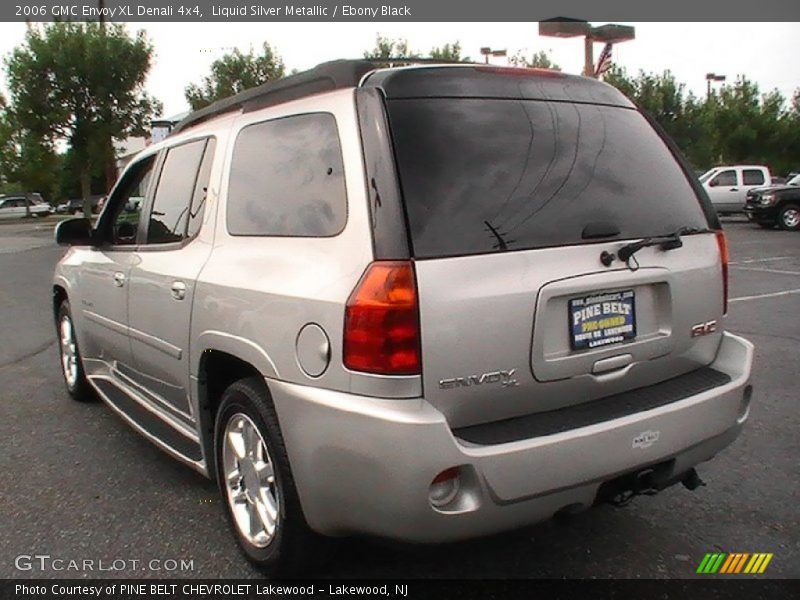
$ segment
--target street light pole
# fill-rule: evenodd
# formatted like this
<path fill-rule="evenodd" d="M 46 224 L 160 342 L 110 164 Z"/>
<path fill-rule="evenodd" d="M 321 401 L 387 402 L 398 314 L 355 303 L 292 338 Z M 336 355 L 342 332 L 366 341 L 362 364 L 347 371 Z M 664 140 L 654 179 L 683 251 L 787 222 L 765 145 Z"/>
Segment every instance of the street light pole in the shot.
<path fill-rule="evenodd" d="M 613 44 L 635 39 L 635 27 L 614 24 L 610 24 L 594 27 L 586 21 L 559 17 L 554 19 L 546 20 L 539 23 L 539 35 L 562 38 L 584 36 L 584 62 L 583 75 L 589 77 L 596 77 L 595 72 L 593 49 L 594 42 L 600 42 Z"/>
<path fill-rule="evenodd" d="M 489 64 L 489 57 L 502 57 L 507 56 L 507 49 L 493 49 L 490 47 L 481 47 L 480 52 L 485 58 L 485 64 Z"/>
<path fill-rule="evenodd" d="M 705 78 L 707 82 L 707 100 L 709 100 L 712 92 L 712 82 L 723 82 L 726 80 L 726 76 L 713 73 L 707 73 Z"/>
<path fill-rule="evenodd" d="M 593 49 L 594 41 L 590 35 L 586 35 L 584 39 L 584 64 L 583 75 L 587 77 L 594 77 L 594 64 Z"/>

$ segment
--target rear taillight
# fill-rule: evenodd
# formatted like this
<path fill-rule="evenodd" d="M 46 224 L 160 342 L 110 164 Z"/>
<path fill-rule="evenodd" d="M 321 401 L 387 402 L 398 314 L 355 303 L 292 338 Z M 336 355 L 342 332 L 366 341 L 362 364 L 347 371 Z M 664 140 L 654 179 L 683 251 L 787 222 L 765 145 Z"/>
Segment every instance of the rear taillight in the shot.
<path fill-rule="evenodd" d="M 378 261 L 370 265 L 348 299 L 345 314 L 343 353 L 344 366 L 352 370 L 385 375 L 412 375 L 421 373 L 420 346 L 420 330 L 416 287 L 413 263 L 406 261 Z"/>
<path fill-rule="evenodd" d="M 723 314 L 727 314 L 728 310 L 728 288 L 729 290 L 728 275 L 729 253 L 726 237 L 722 229 L 715 232 L 721 260 L 721 266 L 723 282 Z"/>

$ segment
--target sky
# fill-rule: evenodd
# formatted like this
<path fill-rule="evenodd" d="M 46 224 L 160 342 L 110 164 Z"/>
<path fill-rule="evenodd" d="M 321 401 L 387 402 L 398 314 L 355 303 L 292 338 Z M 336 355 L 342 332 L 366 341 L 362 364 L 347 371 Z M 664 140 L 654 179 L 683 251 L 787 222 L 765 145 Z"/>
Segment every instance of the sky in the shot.
<path fill-rule="evenodd" d="M 283 58 L 288 70 L 309 68 L 326 60 L 361 57 L 364 51 L 374 47 L 377 33 L 390 38 L 407 39 L 412 50 L 427 53 L 433 47 L 460 40 L 463 54 L 474 59 L 481 58 L 479 48 L 485 46 L 508 50 L 509 56 L 520 50 L 529 55 L 544 49 L 565 72 L 580 73 L 583 63 L 583 42 L 580 38 L 564 39 L 538 37 L 538 23 L 263 23 L 128 23 L 130 32 L 145 29 L 155 47 L 155 59 L 147 84 L 147 90 L 164 104 L 164 117 L 189 109 L 183 91 L 189 83 L 200 82 L 209 71 L 212 61 L 235 47 L 247 52 L 251 47 L 257 50 L 267 40 Z M 614 61 L 634 74 L 640 70 L 659 72 L 669 69 L 698 96 L 706 93 L 705 73 L 725 74 L 731 82 L 738 74 L 745 74 L 765 91 L 777 88 L 789 99 L 800 85 L 800 62 L 797 58 L 797 41 L 800 37 L 800 23 L 624 23 L 636 27 L 636 39 L 614 46 Z M 23 41 L 26 26 L 22 23 L 0 23 L 0 56 L 5 57 L 13 47 Z M 493 64 L 505 64 L 505 58 L 493 58 Z M 595 58 L 600 54 L 601 44 L 595 46 Z"/>

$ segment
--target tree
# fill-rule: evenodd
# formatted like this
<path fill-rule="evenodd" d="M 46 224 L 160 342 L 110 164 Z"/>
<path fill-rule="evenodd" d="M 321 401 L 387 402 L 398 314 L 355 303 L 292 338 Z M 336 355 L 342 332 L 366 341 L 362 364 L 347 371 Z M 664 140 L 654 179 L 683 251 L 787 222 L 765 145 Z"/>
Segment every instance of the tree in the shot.
<path fill-rule="evenodd" d="M 131 37 L 122 24 L 58 22 L 41 26 L 29 26 L 23 43 L 14 49 L 5 62 L 11 101 L 10 116 L 21 139 L 40 145 L 44 151 L 52 151 L 58 141 L 66 141 L 77 160 L 86 217 L 91 216 L 90 184 L 93 165 L 109 166 L 114 161 L 111 140 L 147 134 L 152 117 L 161 111 L 161 104 L 144 91 L 144 84 L 151 65 L 153 49 L 143 30 Z"/>
<path fill-rule="evenodd" d="M 246 54 L 237 49 L 212 62 L 210 75 L 204 78 L 201 84 L 191 84 L 185 88 L 185 96 L 193 110 L 204 107 L 220 99 L 228 97 L 247 89 L 285 77 L 285 66 L 283 60 L 268 43 L 264 41 L 261 54 L 255 54 L 252 48 Z"/>
<path fill-rule="evenodd" d="M 776 173 L 784 173 L 800 166 L 800 145 L 796 133 L 799 120 L 797 109 L 800 96 L 796 96 L 792 104 L 787 109 L 785 98 L 777 90 L 761 95 L 757 85 L 743 76 L 702 100 L 685 91 L 685 85 L 677 82 L 669 70 L 659 74 L 641 72 L 635 77 L 628 75 L 624 68 L 614 66 L 604 77 L 606 82 L 616 87 L 656 120 L 676 142 L 694 166 L 703 169 L 719 164 L 751 163 L 768 165 Z"/>
<path fill-rule="evenodd" d="M 461 50 L 462 50 L 459 40 L 451 44 L 447 43 L 440 47 L 434 47 L 431 51 L 429 56 L 433 59 L 445 61 L 462 62 L 470 62 L 470 57 L 461 57 Z"/>
<path fill-rule="evenodd" d="M 541 51 L 534 53 L 531 58 L 527 58 L 523 53 L 523 51 L 519 51 L 509 58 L 509 62 L 513 65 L 518 67 L 537 68 L 551 69 L 561 71 L 561 67 L 552 61 L 549 55 L 546 51 L 542 50 Z"/>
<path fill-rule="evenodd" d="M 407 40 L 401 39 L 390 39 L 377 33 L 375 48 L 364 52 L 364 58 L 371 60 L 376 61 L 376 66 L 383 68 L 395 66 L 401 66 L 405 64 L 412 64 L 409 62 L 380 62 L 381 59 L 420 58 L 420 54 L 411 51 Z"/>

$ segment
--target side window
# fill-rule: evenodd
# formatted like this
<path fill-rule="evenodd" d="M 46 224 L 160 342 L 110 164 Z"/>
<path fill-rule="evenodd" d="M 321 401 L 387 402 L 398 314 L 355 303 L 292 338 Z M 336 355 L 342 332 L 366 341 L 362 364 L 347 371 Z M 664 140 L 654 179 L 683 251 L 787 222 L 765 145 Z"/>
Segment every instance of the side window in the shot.
<path fill-rule="evenodd" d="M 761 185 L 765 183 L 765 178 L 763 172 L 759 170 L 753 169 L 743 169 L 743 181 L 744 185 Z"/>
<path fill-rule="evenodd" d="M 341 232 L 347 220 L 347 203 L 342 154 L 336 122 L 332 114 L 315 113 L 272 120 L 247 126 L 237 136 L 231 164 L 227 204 L 227 224 L 231 235 L 320 237 L 332 236 Z"/>
<path fill-rule="evenodd" d="M 210 174 L 213 161 L 216 142 L 215 138 L 210 138 L 207 142 L 205 150 L 198 174 L 196 184 L 194 188 L 190 210 L 187 237 L 192 238 L 198 233 L 202 224 L 210 178 Z"/>
<path fill-rule="evenodd" d="M 107 214 L 100 226 L 105 232 L 105 239 L 115 245 L 129 245 L 136 244 L 140 221 L 141 213 L 155 164 L 155 156 L 150 156 L 130 168 L 108 201 L 109 208 Z"/>
<path fill-rule="evenodd" d="M 719 173 L 711 180 L 710 185 L 713 186 L 733 186 L 737 185 L 736 171 L 732 170 L 726 170 Z"/>
<path fill-rule="evenodd" d="M 179 242 L 186 239 L 191 208 L 198 177 L 198 173 L 205 149 L 207 140 L 203 139 L 170 148 L 167 152 L 162 168 L 149 217 L 147 233 L 147 244 L 155 244 Z"/>

